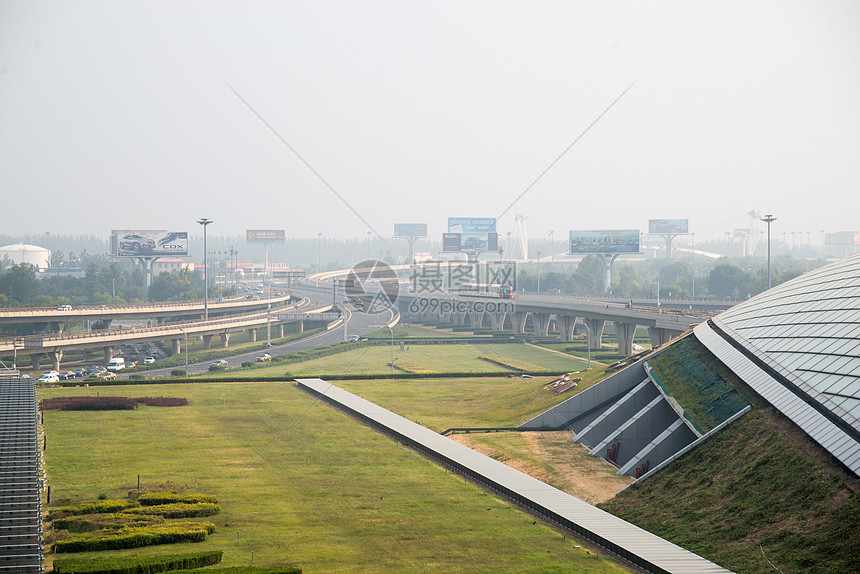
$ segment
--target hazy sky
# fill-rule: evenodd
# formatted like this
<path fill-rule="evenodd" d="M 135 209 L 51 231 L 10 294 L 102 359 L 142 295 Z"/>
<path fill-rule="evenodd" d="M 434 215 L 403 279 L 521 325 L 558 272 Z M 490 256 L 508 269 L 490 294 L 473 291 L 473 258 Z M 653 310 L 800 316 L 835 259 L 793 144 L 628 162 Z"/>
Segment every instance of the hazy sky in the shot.
<path fill-rule="evenodd" d="M 749 224 L 751 209 L 778 216 L 773 232 L 812 231 L 813 244 L 827 231 L 860 230 L 860 1 L 637 2 L 395 2 L 363 1 L 253 2 L 55 2 L 0 0 L 0 225 L 3 233 L 91 233 L 107 236 L 110 229 L 171 229 L 199 234 L 198 217 L 211 217 L 210 234 L 238 234 L 249 228 L 286 228 L 288 236 L 364 237 L 369 227 L 232 92 L 229 83 L 378 234 L 391 236 L 394 222 L 424 222 L 438 240 L 449 216 L 500 217 L 499 231 L 514 230 L 513 214 L 526 214 L 530 237 L 565 236 L 569 229 L 647 229 L 648 218 L 688 218 L 697 242 Z M 511 204 L 632 84 L 632 88 L 511 208 Z"/>

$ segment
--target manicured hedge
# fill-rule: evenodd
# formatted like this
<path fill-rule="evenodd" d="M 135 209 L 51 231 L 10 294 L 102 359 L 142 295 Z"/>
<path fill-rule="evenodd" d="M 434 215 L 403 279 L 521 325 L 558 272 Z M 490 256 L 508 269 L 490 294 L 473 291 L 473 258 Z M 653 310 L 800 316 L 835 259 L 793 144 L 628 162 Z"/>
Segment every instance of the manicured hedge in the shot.
<path fill-rule="evenodd" d="M 85 501 L 77 505 L 55 508 L 49 510 L 48 519 L 53 520 L 56 518 L 72 515 L 80 515 L 106 513 L 115 513 L 131 507 L 137 506 L 136 503 L 125 500 L 96 500 L 92 501 Z"/>
<path fill-rule="evenodd" d="M 219 563 L 223 556 L 223 551 L 208 551 L 204 552 L 157 556 L 135 557 L 64 558 L 59 558 L 54 561 L 53 573 L 60 574 L 152 574 L 176 570 L 183 570 L 196 569 Z"/>
<path fill-rule="evenodd" d="M 203 542 L 207 534 L 211 534 L 216 529 L 212 523 L 195 523 L 187 522 L 153 527 L 137 528 L 124 528 L 116 532 L 103 537 L 77 536 L 64 540 L 57 541 L 54 545 L 53 549 L 55 553 L 81 552 L 124 549 L 164 544 L 196 542 Z"/>
<path fill-rule="evenodd" d="M 176 503 L 153 505 L 148 505 L 133 510 L 136 514 L 158 515 L 167 518 L 185 518 L 211 516 L 220 512 L 220 507 L 214 503 L 202 502 L 200 503 Z"/>
<path fill-rule="evenodd" d="M 139 496 L 137 500 L 141 505 L 145 506 L 164 505 L 177 503 L 192 504 L 209 503 L 213 504 L 217 503 L 217 497 L 213 495 L 193 494 L 182 494 L 171 491 L 155 492 L 144 493 Z"/>
<path fill-rule="evenodd" d="M 41 405 L 42 410 L 132 410 L 137 408 L 137 402 L 133 399 L 125 397 L 120 397 L 106 396 L 102 397 L 84 396 L 76 397 L 62 397 L 43 399 Z"/>

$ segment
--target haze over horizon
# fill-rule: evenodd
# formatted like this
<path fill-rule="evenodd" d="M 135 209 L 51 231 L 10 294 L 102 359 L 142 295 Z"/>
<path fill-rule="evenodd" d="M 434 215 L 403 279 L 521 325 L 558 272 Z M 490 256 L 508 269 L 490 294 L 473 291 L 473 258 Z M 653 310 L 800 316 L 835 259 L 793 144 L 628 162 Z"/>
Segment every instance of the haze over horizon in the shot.
<path fill-rule="evenodd" d="M 688 219 L 698 243 L 750 225 L 749 211 L 778 216 L 773 233 L 810 232 L 814 244 L 824 231 L 860 230 L 860 34 L 860 4 L 848 1 L 691 4 L 680 2 L 594 4 L 579 2 L 289 3 L 190 2 L 186 3 L 32 2 L 13 0 L 0 3 L 0 187 L 3 191 L 2 232 L 9 235 L 90 233 L 106 237 L 111 229 L 167 229 L 199 234 L 198 218 L 213 218 L 210 234 L 239 235 L 246 229 L 286 229 L 288 237 L 364 237 L 368 230 L 390 238 L 394 223 L 427 223 L 431 239 L 439 241 L 449 216 L 501 217 L 499 232 L 515 231 L 514 213 L 527 214 L 530 237 L 543 238 L 553 228 L 557 242 L 571 229 L 636 229 L 647 231 L 649 218 Z"/>

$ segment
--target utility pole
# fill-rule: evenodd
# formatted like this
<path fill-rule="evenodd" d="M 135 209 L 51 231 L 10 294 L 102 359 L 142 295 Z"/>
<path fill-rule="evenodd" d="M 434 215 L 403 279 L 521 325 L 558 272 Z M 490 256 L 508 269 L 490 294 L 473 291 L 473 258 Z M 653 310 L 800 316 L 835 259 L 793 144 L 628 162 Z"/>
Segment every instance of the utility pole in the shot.
<path fill-rule="evenodd" d="M 207 226 L 214 221 L 205 217 L 198 220 L 197 223 L 203 225 L 204 237 L 204 320 L 208 320 L 208 265 L 207 242 Z"/>

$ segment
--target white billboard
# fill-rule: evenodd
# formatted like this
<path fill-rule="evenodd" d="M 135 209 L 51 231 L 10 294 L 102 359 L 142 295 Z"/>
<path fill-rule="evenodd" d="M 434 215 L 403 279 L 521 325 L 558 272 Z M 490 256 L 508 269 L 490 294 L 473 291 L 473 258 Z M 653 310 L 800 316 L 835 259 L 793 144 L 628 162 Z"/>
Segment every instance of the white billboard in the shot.
<path fill-rule="evenodd" d="M 184 256 L 188 254 L 188 233 L 162 230 L 111 230 L 111 245 L 113 254 L 117 256 L 134 257 L 173 256 Z"/>
<path fill-rule="evenodd" d="M 656 234 L 687 234 L 689 229 L 688 219 L 649 219 L 649 233 Z"/>
<path fill-rule="evenodd" d="M 639 253 L 639 230 L 577 230 L 569 232 L 571 254 L 600 254 L 623 253 Z"/>

